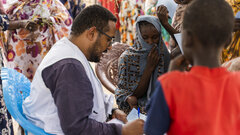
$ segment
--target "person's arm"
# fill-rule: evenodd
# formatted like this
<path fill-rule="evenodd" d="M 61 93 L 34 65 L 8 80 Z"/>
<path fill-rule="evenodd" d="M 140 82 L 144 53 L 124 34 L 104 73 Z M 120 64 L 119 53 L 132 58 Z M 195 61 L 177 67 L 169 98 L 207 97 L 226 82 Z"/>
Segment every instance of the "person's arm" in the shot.
<path fill-rule="evenodd" d="M 142 97 L 147 92 L 151 76 L 153 72 L 158 64 L 160 57 L 156 48 L 156 46 L 154 46 L 148 56 L 147 60 L 147 64 L 144 70 L 143 74 L 140 79 L 136 87 L 134 83 L 134 87 L 131 87 L 129 83 L 137 80 L 130 80 L 130 76 L 134 75 L 126 70 L 130 70 L 128 66 L 129 64 L 128 62 L 130 58 L 129 57 L 125 55 L 120 57 L 119 66 L 119 76 L 118 85 L 115 91 L 116 99 L 118 106 L 119 104 L 120 109 L 127 110 L 132 109 L 132 108 L 137 106 L 137 99 Z M 138 76 L 135 72 L 134 76 Z"/>
<path fill-rule="evenodd" d="M 92 135 L 98 134 L 99 135 L 121 135 L 122 126 L 115 124 L 109 124 L 98 122 L 95 120 L 88 117 L 92 113 L 93 103 L 93 92 L 92 88 L 91 83 L 87 76 L 83 66 L 80 62 L 74 59 L 66 59 L 60 61 L 49 67 L 43 70 L 42 75 L 44 81 L 46 85 L 51 91 L 53 97 L 58 110 L 58 113 L 62 130 L 63 130 L 64 134 L 69 135 L 91 134 Z"/>
<path fill-rule="evenodd" d="M 180 54 L 182 55 L 179 55 L 175 58 L 171 60 L 169 67 L 168 72 L 175 71 L 189 71 L 190 69 L 189 65 L 192 64 L 193 66 L 193 63 L 188 60 L 183 56 L 185 55 Z"/>
<path fill-rule="evenodd" d="M 26 28 L 28 30 L 32 32 L 36 30 L 37 30 L 38 26 L 37 23 L 34 22 L 30 20 L 9 20 L 8 16 L 6 15 L 0 15 L 0 27 L 1 27 L 3 31 L 8 30 L 14 30 L 22 28 Z"/>
<path fill-rule="evenodd" d="M 66 8 L 58 1 L 54 0 L 49 9 L 51 11 L 49 11 L 51 15 L 49 16 L 51 17 L 46 19 L 54 25 L 58 25 L 62 27 L 69 28 L 69 30 L 72 23 L 72 18 L 67 10 L 65 10 Z"/>
<path fill-rule="evenodd" d="M 120 57 L 118 62 L 118 79 L 117 86 L 115 90 L 115 94 L 116 102 L 119 108 L 123 110 L 130 110 L 131 108 L 131 107 L 126 100 L 131 94 L 132 96 L 132 92 L 130 88 L 132 88 L 127 84 L 131 82 L 130 78 L 127 76 L 130 76 L 130 74 L 131 73 L 127 72 L 128 58 L 129 58 L 126 54 L 125 56 L 125 51 Z"/>
<path fill-rule="evenodd" d="M 142 75 L 139 83 L 138 84 L 138 85 L 133 94 L 133 96 L 137 96 L 135 97 L 140 98 L 146 93 L 148 89 L 151 76 L 156 67 L 159 63 L 160 57 L 158 54 L 157 48 L 155 45 L 150 52 L 147 59 L 147 64 L 145 69 L 144 70 L 143 75 Z"/>
<path fill-rule="evenodd" d="M 23 20 L 16 20 L 18 21 L 9 20 L 7 15 L 0 15 L 0 24 L 1 28 L 3 31 L 8 30 L 13 30 L 21 28 L 23 28 L 27 25 L 27 21 Z"/>
<path fill-rule="evenodd" d="M 169 109 L 166 101 L 164 95 L 162 87 L 159 81 L 156 82 L 156 87 L 155 91 L 152 96 L 146 108 L 148 116 L 144 127 L 144 130 L 147 135 L 162 135 L 167 132 L 170 126 L 170 118 Z"/>
<path fill-rule="evenodd" d="M 157 15 L 159 19 L 159 20 L 163 26 L 171 36 L 175 43 L 173 44 L 177 44 L 176 38 L 175 38 L 174 34 L 180 33 L 180 32 L 173 28 L 168 22 L 168 11 L 167 7 L 166 7 L 163 5 L 162 5 L 158 7 L 157 11 Z"/>
<path fill-rule="evenodd" d="M 168 11 L 167 7 L 166 7 L 163 5 L 162 5 L 158 7 L 157 11 L 157 15 L 159 19 L 159 20 L 163 26 L 172 37 L 174 37 L 174 33 L 175 34 L 180 32 L 176 30 L 168 23 Z"/>
<path fill-rule="evenodd" d="M 9 21 L 9 25 L 8 30 L 13 30 L 17 29 L 24 28 L 32 32 L 36 31 L 38 28 L 38 24 L 32 21 L 28 20 L 19 20 L 17 21 Z"/>
<path fill-rule="evenodd" d="M 26 24 L 24 21 L 20 20 L 18 21 L 9 21 L 9 25 L 8 30 L 13 30 L 21 28 L 24 28 Z"/>

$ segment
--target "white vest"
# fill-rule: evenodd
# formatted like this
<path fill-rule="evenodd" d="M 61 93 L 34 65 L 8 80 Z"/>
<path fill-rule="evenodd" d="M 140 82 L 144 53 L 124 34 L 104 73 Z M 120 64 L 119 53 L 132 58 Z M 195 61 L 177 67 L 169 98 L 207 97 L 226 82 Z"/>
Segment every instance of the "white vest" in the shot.
<path fill-rule="evenodd" d="M 56 105 L 55 106 L 54 100 L 50 91 L 45 85 L 42 78 L 42 71 L 47 67 L 63 59 L 70 58 L 76 59 L 81 62 L 92 85 L 94 97 L 93 98 L 93 103 L 94 103 L 91 115 L 89 117 L 99 122 L 105 122 L 108 114 L 111 114 L 111 110 L 113 105 L 113 95 L 108 96 L 103 93 L 102 87 L 100 82 L 94 73 L 90 65 L 85 56 L 78 47 L 71 42 L 67 38 L 63 38 L 54 45 L 45 57 L 39 66 L 35 74 L 33 81 L 31 85 L 31 89 L 30 96 L 25 99 L 23 103 L 23 111 L 27 118 L 33 123 L 37 126 L 43 129 L 48 133 L 61 135 L 63 133 L 61 128 Z M 92 112 L 94 111 L 98 114 Z"/>

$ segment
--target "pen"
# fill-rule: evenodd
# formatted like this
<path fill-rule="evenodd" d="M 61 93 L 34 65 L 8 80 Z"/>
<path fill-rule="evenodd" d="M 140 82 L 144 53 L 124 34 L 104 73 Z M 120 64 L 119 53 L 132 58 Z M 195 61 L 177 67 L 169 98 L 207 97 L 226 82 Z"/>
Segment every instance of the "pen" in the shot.
<path fill-rule="evenodd" d="M 138 106 L 138 117 L 140 120 L 140 108 Z"/>

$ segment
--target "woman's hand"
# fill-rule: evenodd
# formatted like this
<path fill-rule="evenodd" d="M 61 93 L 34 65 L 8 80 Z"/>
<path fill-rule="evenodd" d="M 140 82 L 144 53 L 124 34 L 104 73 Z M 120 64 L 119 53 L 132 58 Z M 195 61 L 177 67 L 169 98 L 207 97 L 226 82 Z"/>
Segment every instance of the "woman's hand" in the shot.
<path fill-rule="evenodd" d="M 158 45 L 154 45 L 151 50 L 149 54 L 148 53 L 147 64 L 146 68 L 150 70 L 152 72 L 156 67 L 159 63 L 160 57 L 158 53 L 157 46 Z"/>
<path fill-rule="evenodd" d="M 163 5 L 162 5 L 158 7 L 157 11 L 157 15 L 159 19 L 162 24 L 167 24 L 168 22 L 168 12 L 169 12 L 167 8 L 168 7 L 166 7 Z"/>
<path fill-rule="evenodd" d="M 32 21 L 25 21 L 24 24 L 24 28 L 25 28 L 31 32 L 33 32 L 37 30 L 38 28 L 38 24 Z"/>
<path fill-rule="evenodd" d="M 137 108 L 137 98 L 134 96 L 129 96 L 127 99 L 127 101 L 131 109 L 133 108 Z"/>
<path fill-rule="evenodd" d="M 127 120 L 127 116 L 122 110 L 118 109 L 117 109 L 113 112 L 112 117 L 113 118 L 115 118 L 125 123 L 125 125 L 128 121 Z"/>

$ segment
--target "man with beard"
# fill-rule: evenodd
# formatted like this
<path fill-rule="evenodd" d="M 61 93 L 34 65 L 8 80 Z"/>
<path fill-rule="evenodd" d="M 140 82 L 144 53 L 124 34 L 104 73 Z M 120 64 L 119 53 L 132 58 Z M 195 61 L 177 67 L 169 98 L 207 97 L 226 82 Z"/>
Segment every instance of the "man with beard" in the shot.
<path fill-rule="evenodd" d="M 143 133 L 143 120 L 136 120 L 125 125 L 111 124 L 104 123 L 111 112 L 113 116 L 126 123 L 126 114 L 119 110 L 112 111 L 112 97 L 104 95 L 101 84 L 95 75 L 88 61 L 94 62 L 98 62 L 102 54 L 110 45 L 116 30 L 116 18 L 110 11 L 98 5 L 94 5 L 86 8 L 75 18 L 69 38 L 63 38 L 54 45 L 38 67 L 31 86 L 30 96 L 25 99 L 23 105 L 23 111 L 30 121 L 37 126 L 43 129 L 48 133 L 60 135 L 62 134 L 71 135 L 117 135 L 121 134 L 126 135 L 138 135 Z"/>

